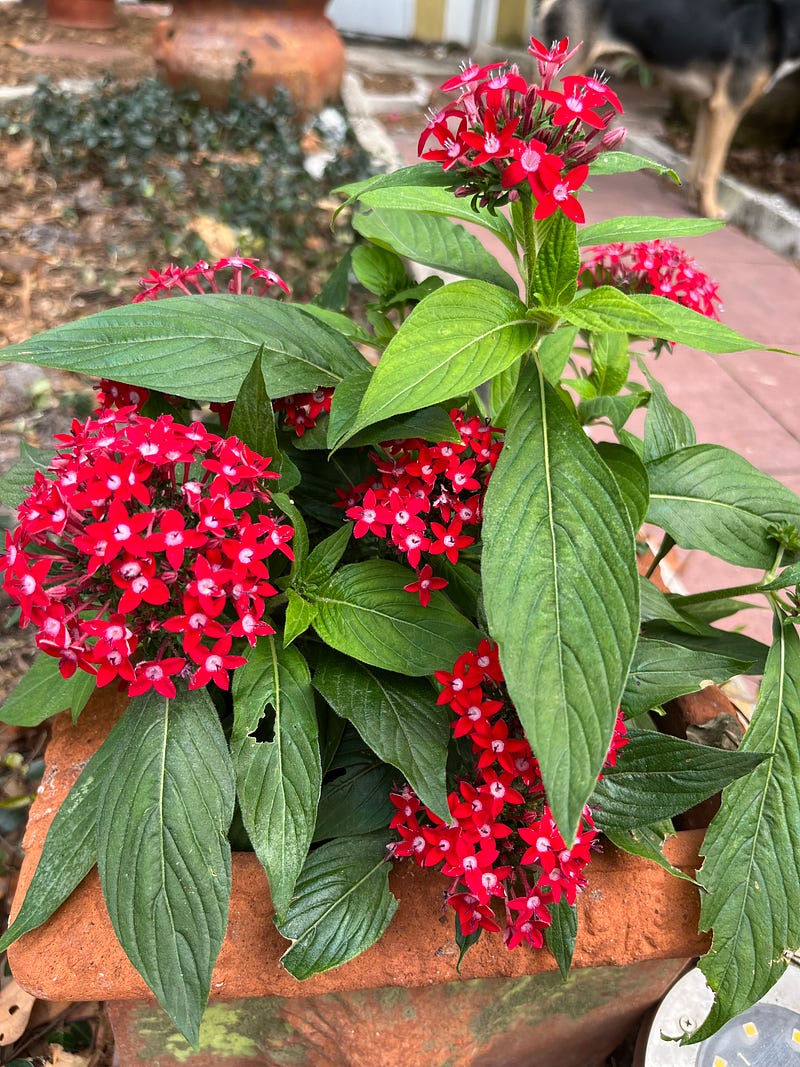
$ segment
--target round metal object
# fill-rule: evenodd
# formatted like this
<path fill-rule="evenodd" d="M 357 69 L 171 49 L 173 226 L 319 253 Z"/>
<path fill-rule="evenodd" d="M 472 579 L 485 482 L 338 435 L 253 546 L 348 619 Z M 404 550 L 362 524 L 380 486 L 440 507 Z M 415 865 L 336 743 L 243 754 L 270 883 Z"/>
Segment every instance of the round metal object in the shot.
<path fill-rule="evenodd" d="M 667 994 L 658 1007 L 643 1045 L 639 1042 L 636 1059 L 637 1067 L 800 1067 L 800 966 L 790 965 L 781 980 L 760 1002 L 725 1025 L 714 1035 L 698 1045 L 680 1046 L 680 1040 L 698 1029 L 710 1010 L 714 997 L 697 967 L 682 977 Z"/>

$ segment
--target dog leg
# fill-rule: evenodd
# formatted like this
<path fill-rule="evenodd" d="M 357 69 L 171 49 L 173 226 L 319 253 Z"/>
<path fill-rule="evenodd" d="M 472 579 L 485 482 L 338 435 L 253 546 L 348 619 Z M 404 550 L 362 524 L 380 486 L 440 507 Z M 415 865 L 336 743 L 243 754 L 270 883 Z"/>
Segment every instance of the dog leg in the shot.
<path fill-rule="evenodd" d="M 717 197 L 718 180 L 723 172 L 732 140 L 744 114 L 761 95 L 769 80 L 769 71 L 760 71 L 754 74 L 746 94 L 741 101 L 734 101 L 730 94 L 732 69 L 729 65 L 721 72 L 708 105 L 707 133 L 702 158 L 699 147 L 697 151 L 698 166 L 703 168 L 698 175 L 696 188 L 698 193 L 700 209 L 706 217 L 719 218 L 723 215 Z"/>

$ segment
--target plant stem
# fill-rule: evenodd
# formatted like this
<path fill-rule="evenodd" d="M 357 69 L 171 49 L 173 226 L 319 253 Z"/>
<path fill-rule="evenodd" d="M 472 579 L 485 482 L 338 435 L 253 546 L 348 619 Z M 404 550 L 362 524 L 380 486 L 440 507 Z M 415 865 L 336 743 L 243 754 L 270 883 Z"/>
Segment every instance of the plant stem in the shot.
<path fill-rule="evenodd" d="M 536 229 L 533 217 L 533 204 L 531 196 L 522 191 L 519 200 L 512 202 L 511 207 L 511 212 L 515 235 L 521 247 L 521 272 L 525 288 L 525 303 L 528 308 L 535 306 L 533 291 L 533 281 L 537 252 Z"/>

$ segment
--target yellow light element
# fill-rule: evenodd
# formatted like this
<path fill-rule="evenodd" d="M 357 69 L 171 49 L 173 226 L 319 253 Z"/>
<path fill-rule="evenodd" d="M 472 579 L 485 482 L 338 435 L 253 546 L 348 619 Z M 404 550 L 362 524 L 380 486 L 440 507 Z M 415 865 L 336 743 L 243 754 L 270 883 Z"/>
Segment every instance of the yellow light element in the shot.
<path fill-rule="evenodd" d="M 792 1042 L 800 1046 L 800 1030 L 794 1028 L 792 1035 Z"/>
<path fill-rule="evenodd" d="M 755 1037 L 759 1034 L 755 1024 L 751 1022 L 747 1022 L 743 1024 L 743 1029 L 746 1035 L 751 1038 Z"/>
<path fill-rule="evenodd" d="M 728 1061 L 720 1056 L 715 1056 L 712 1067 L 728 1067 Z"/>

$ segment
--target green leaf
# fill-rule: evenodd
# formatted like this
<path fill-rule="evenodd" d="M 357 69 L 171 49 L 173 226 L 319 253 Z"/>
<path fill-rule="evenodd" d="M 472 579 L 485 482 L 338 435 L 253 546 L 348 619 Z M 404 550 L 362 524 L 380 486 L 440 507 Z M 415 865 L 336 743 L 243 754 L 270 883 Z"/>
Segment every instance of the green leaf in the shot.
<path fill-rule="evenodd" d="M 577 279 L 580 263 L 575 222 L 560 212 L 550 218 L 543 241 L 537 251 L 531 283 L 531 290 L 538 303 L 549 308 L 557 308 L 567 304 L 573 299 L 577 288 Z"/>
<path fill-rule="evenodd" d="M 340 259 L 325 281 L 320 291 L 312 301 L 310 306 L 316 311 L 344 312 L 347 308 L 349 293 L 349 278 L 351 266 L 352 250 L 348 249 Z"/>
<path fill-rule="evenodd" d="M 409 285 L 410 281 L 402 259 L 393 252 L 375 245 L 357 245 L 352 251 L 352 267 L 357 279 L 367 291 L 379 296 L 386 297 Z"/>
<path fill-rule="evenodd" d="M 581 329 L 595 332 L 622 331 L 640 337 L 658 337 L 712 353 L 721 353 L 752 349 L 764 349 L 768 347 L 751 340 L 718 322 L 665 298 L 651 295 L 628 295 L 608 285 L 594 289 L 581 291 L 572 303 L 558 312 L 565 319 Z"/>
<path fill-rule="evenodd" d="M 395 769 L 382 761 L 364 743 L 354 727 L 347 725 L 338 749 L 328 771 L 333 776 L 323 784 L 313 841 L 318 841 L 381 831 L 385 831 L 397 810 L 389 799 L 397 777 Z"/>
<path fill-rule="evenodd" d="M 368 192 L 383 189 L 398 189 L 405 186 L 428 188 L 447 188 L 453 184 L 453 176 L 443 171 L 439 164 L 428 162 L 419 162 L 388 173 L 381 174 L 336 188 L 333 192 L 348 198 L 337 210 L 336 214 Z"/>
<path fill-rule="evenodd" d="M 668 177 L 676 183 L 680 185 L 680 178 L 674 170 L 647 158 L 620 151 L 603 152 L 591 165 L 590 172 L 592 176 L 610 175 L 633 172 L 648 169 L 656 171 L 660 175 Z"/>
<path fill-rule="evenodd" d="M 670 402 L 663 387 L 649 372 L 644 362 L 640 359 L 639 364 L 647 378 L 650 388 L 650 400 L 648 404 L 644 435 L 644 459 L 647 463 L 696 444 L 696 435 L 694 427 L 687 415 Z"/>
<path fill-rule="evenodd" d="M 108 777 L 118 773 L 119 752 L 116 741 L 117 725 L 88 761 L 58 810 L 48 831 L 37 867 L 17 916 L 0 939 L 0 953 L 21 936 L 46 921 L 74 891 L 97 862 L 96 833 L 97 813 L 100 799 Z"/>
<path fill-rule="evenodd" d="M 592 370 L 591 379 L 599 395 L 615 396 L 625 386 L 630 370 L 630 354 L 628 344 L 628 334 L 619 332 L 608 332 L 594 335 L 592 339 Z"/>
<path fill-rule="evenodd" d="M 234 678 L 247 674 L 242 684 L 246 711 L 239 713 L 236 687 L 234 683 L 234 728 L 231 740 L 231 751 L 242 818 L 253 848 L 268 876 L 273 905 L 279 918 L 286 914 L 312 839 L 319 801 L 322 777 L 316 712 L 308 667 L 302 655 L 294 648 L 281 648 L 273 636 L 259 640 L 246 665 L 235 672 Z M 274 740 L 261 742 L 253 736 L 267 704 L 274 710 Z M 261 708 L 256 719 L 256 710 L 260 701 Z M 241 734 L 248 725 L 247 737 Z"/>
<path fill-rule="evenodd" d="M 464 395 L 514 363 L 535 340 L 536 327 L 525 318 L 525 307 L 518 298 L 504 290 L 480 281 L 460 281 L 437 290 L 415 308 L 388 346 L 367 387 L 355 425 L 351 426 L 349 436 L 366 426 L 399 414 Z"/>
<path fill-rule="evenodd" d="M 708 1018 L 691 1040 L 703 1040 L 729 1019 L 758 1001 L 785 971 L 784 950 L 800 946 L 800 883 L 797 877 L 797 857 L 800 852 L 800 800 L 796 786 L 800 775 L 800 641 L 792 624 L 777 624 L 757 707 L 739 751 L 765 752 L 772 756 L 750 775 L 725 789 L 721 809 L 710 825 L 702 850 L 706 858 L 697 878 L 705 891 L 701 899 L 701 929 L 713 928 L 712 948 L 699 965 L 717 998 Z"/>
<path fill-rule="evenodd" d="M 298 310 L 330 327 L 353 343 L 369 345 L 376 348 L 376 342 L 372 335 L 355 322 L 349 316 L 312 302 L 308 304 L 294 305 Z"/>
<path fill-rule="evenodd" d="M 735 779 L 749 774 L 767 758 L 764 754 L 727 750 L 696 744 L 650 730 L 631 733 L 628 744 L 619 751 L 616 766 L 605 770 L 590 800 L 596 824 L 601 830 L 622 831 L 643 827 L 680 814 L 718 792 Z"/>
<path fill-rule="evenodd" d="M 498 643 L 508 689 L 540 765 L 549 802 L 562 833 L 571 838 L 607 752 L 639 625 L 638 584 L 633 530 L 613 476 L 559 398 L 533 366 L 524 371 L 501 455 L 486 494 L 483 530 L 483 588 L 490 633 Z"/>
<path fill-rule="evenodd" d="M 298 585 L 304 588 L 313 589 L 326 582 L 332 575 L 339 563 L 350 542 L 353 526 L 353 522 L 345 522 L 342 526 L 318 544 L 310 554 L 304 563 L 297 576 Z"/>
<path fill-rule="evenodd" d="M 368 444 L 377 444 L 383 441 L 416 438 L 437 442 L 461 440 L 445 407 L 423 407 L 418 410 L 382 420 L 351 436 L 347 444 L 353 448 Z M 352 376 L 342 382 L 335 392 L 331 408 L 327 443 L 332 449 L 349 434 L 372 377 L 371 372 Z"/>
<path fill-rule="evenodd" d="M 538 348 L 538 356 L 545 378 L 553 385 L 557 385 L 572 354 L 578 332 L 577 327 L 567 327 L 560 328 L 543 338 Z"/>
<path fill-rule="evenodd" d="M 772 523 L 793 523 L 800 526 L 800 498 L 776 480 L 758 470 L 740 455 L 718 445 L 696 445 L 665 456 L 647 465 L 651 491 L 648 521 L 662 527 L 683 547 L 701 549 L 736 565 L 765 569 L 772 567 L 778 544 L 769 536 Z"/>
<path fill-rule="evenodd" d="M 182 691 L 171 701 L 153 692 L 132 700 L 115 733 L 116 770 L 107 780 L 97 814 L 97 847 L 100 882 L 116 935 L 128 957 L 182 1034 L 195 1046 L 199 1039 L 199 1024 L 208 996 L 212 972 L 226 928 L 231 882 L 231 858 L 227 835 L 234 809 L 234 781 L 227 747 L 215 707 L 204 689 L 191 692 Z"/>
<path fill-rule="evenodd" d="M 494 233 L 513 252 L 516 248 L 512 227 L 504 215 L 484 208 L 473 208 L 471 199 L 456 197 L 450 189 L 427 186 L 404 186 L 373 189 L 362 194 L 358 199 L 367 207 L 382 209 L 398 209 L 406 211 L 447 216 L 480 226 Z"/>
<path fill-rule="evenodd" d="M 373 560 L 344 566 L 313 594 L 313 602 L 320 607 L 313 626 L 321 638 L 331 647 L 362 662 L 414 677 L 432 674 L 437 669 L 447 669 L 465 650 L 476 647 L 480 637 L 471 624 L 437 590 L 426 607 L 422 607 L 415 595 L 403 589 L 413 578 L 413 571 L 390 561 Z"/>
<path fill-rule="evenodd" d="M 583 227 L 577 232 L 580 246 L 603 245 L 616 242 L 637 242 L 671 238 L 703 235 L 717 230 L 724 226 L 724 222 L 705 218 L 666 218 L 654 216 L 622 216 Z"/>
<path fill-rule="evenodd" d="M 306 632 L 313 622 L 318 610 L 316 605 L 309 604 L 302 596 L 290 587 L 287 591 L 287 605 L 284 626 L 284 647 L 288 647 L 297 637 Z"/>
<path fill-rule="evenodd" d="M 495 426 L 503 426 L 507 420 L 508 411 L 512 402 L 519 378 L 520 368 L 519 362 L 516 362 L 492 378 L 490 383 L 490 409 L 492 416 L 492 421 Z"/>
<path fill-rule="evenodd" d="M 80 714 L 96 686 L 96 677 L 78 669 L 69 680 L 60 674 L 58 659 L 39 651 L 27 671 L 0 707 L 0 721 L 15 726 L 34 727 L 56 714 L 71 708 L 74 719 Z"/>
<path fill-rule="evenodd" d="M 552 925 L 545 930 L 545 943 L 556 961 L 562 978 L 566 981 L 569 975 L 577 936 L 578 922 L 577 908 L 570 906 L 566 900 L 562 900 L 557 904 L 551 905 L 550 912 L 552 919 Z"/>
<path fill-rule="evenodd" d="M 260 455 L 273 459 L 269 468 L 281 474 L 281 480 L 272 484 L 286 493 L 299 483 L 300 477 L 297 469 L 288 457 L 280 451 L 277 440 L 273 407 L 265 387 L 261 353 L 259 353 L 241 386 L 235 402 L 226 436 L 235 436 Z"/>
<path fill-rule="evenodd" d="M 676 633 L 672 640 L 639 636 L 621 702 L 628 715 L 635 715 L 661 705 L 666 701 L 687 693 L 699 691 L 707 681 L 720 683 L 747 671 L 753 661 L 737 659 L 692 646 L 690 636 Z"/>
<path fill-rule="evenodd" d="M 649 500 L 649 486 L 646 468 L 635 452 L 625 446 L 608 442 L 602 442 L 597 445 L 597 451 L 611 472 L 617 484 L 634 530 L 639 530 L 646 516 Z"/>
<path fill-rule="evenodd" d="M 599 396 L 581 400 L 578 406 L 578 414 L 583 425 L 607 419 L 618 435 L 622 435 L 623 427 L 635 410 L 647 403 L 649 393 L 635 393 L 612 396 Z M 574 381 L 569 379 L 564 382 L 565 387 L 573 387 Z"/>
<path fill-rule="evenodd" d="M 448 717 L 436 703 L 436 693 L 427 680 L 418 680 L 363 665 L 326 649 L 321 655 L 314 679 L 314 686 L 338 715 L 349 720 L 356 728 L 364 741 L 381 759 L 399 770 L 425 805 L 446 822 L 450 819 L 445 780 L 445 772 L 450 731 Z"/>
<path fill-rule="evenodd" d="M 295 896 L 286 919 L 276 924 L 280 934 L 293 942 L 281 959 L 284 966 L 295 978 L 302 980 L 345 963 L 370 947 L 384 933 L 399 904 L 387 887 L 390 864 L 386 860 L 387 833 L 380 833 L 332 840 L 310 854 L 298 882 Z"/>
<path fill-rule="evenodd" d="M 719 632 L 703 621 L 693 617 L 689 614 L 680 610 L 672 600 L 649 580 L 642 576 L 640 582 L 641 619 L 643 623 L 658 620 L 669 624 L 680 631 L 700 635 L 715 636 Z M 737 603 L 737 610 L 742 606 Z"/>
<path fill-rule="evenodd" d="M 38 470 L 46 473 L 53 458 L 53 450 L 34 448 L 24 440 L 20 440 L 19 448 L 20 452 L 20 459 L 0 479 L 0 500 L 9 507 L 18 508 L 28 496 L 34 481 L 34 473 Z"/>
<path fill-rule="evenodd" d="M 113 308 L 60 326 L 0 351 L 0 360 L 33 363 L 122 381 L 201 401 L 233 401 L 260 350 L 268 394 L 275 398 L 324 386 L 335 386 L 344 376 L 363 367 L 363 358 L 347 339 L 311 315 L 285 303 L 249 296 L 211 294 L 200 297 L 180 297 Z"/>
<path fill-rule="evenodd" d="M 291 542 L 291 546 L 294 558 L 292 564 L 290 573 L 293 578 L 307 557 L 309 547 L 308 532 L 304 516 L 295 504 L 293 498 L 282 492 L 272 492 L 272 502 L 275 508 L 282 512 L 289 524 L 293 526 L 294 532 Z"/>
<path fill-rule="evenodd" d="M 497 260 L 484 246 L 480 240 L 461 225 L 437 215 L 422 215 L 416 211 L 371 208 L 354 216 L 352 222 L 354 229 L 367 239 L 412 261 L 463 277 L 480 279 L 517 294 L 519 285 L 499 264 Z"/>
<path fill-rule="evenodd" d="M 606 830 L 605 834 L 612 843 L 622 850 L 649 860 L 656 863 L 672 875 L 694 883 L 694 879 L 669 862 L 663 852 L 663 845 L 667 836 L 674 836 L 674 830 L 671 835 L 663 833 L 660 828 L 651 826 L 622 831 Z"/>

